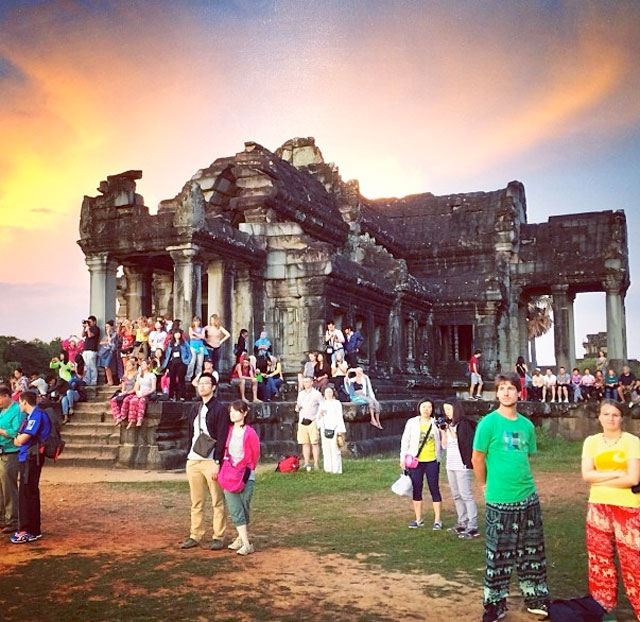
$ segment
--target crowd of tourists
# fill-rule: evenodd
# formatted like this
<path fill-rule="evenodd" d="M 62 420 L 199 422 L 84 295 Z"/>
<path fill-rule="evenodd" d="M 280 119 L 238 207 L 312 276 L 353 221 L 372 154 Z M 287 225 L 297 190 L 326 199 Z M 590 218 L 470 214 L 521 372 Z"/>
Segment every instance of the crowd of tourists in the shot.
<path fill-rule="evenodd" d="M 228 516 L 237 533 L 227 548 L 243 556 L 255 552 L 248 532 L 261 443 L 256 430 L 248 424 L 247 390 L 258 401 L 258 373 L 264 397 L 271 398 L 281 390 L 282 371 L 266 331 L 254 341 L 253 354 L 247 352 L 248 331 L 242 330 L 234 347 L 235 362 L 232 380 L 240 398 L 225 407 L 218 398 L 220 346 L 231 337 L 214 315 L 204 328 L 195 317 L 186 336 L 175 320 L 168 329 L 159 322 L 146 337 L 136 329 L 133 341 L 118 343 L 108 359 L 105 348 L 122 329 L 109 323 L 102 339 L 93 318 L 88 318 L 82 337 L 65 340 L 62 353 L 49 364 L 58 375 L 41 382 L 17 369 L 9 386 L 0 386 L 0 477 L 3 529 L 15 544 L 33 542 L 41 537 L 38 482 L 43 459 L 41 446 L 51 429 L 51 423 L 37 400 L 57 390 L 68 416 L 85 386 L 92 384 L 91 363 L 108 367 L 117 358 L 106 383 L 120 386 L 111 403 L 115 423 L 126 421 L 128 427 L 142 425 L 146 400 L 161 386 L 173 397 L 187 393 L 178 377 L 188 377 L 197 395 L 188 417 L 190 442 L 186 465 L 191 501 L 189 534 L 180 546 L 185 550 L 201 546 L 205 537 L 204 508 L 208 495 L 213 506 L 211 550 L 224 549 Z M 462 404 L 454 398 L 444 400 L 440 408 L 428 397 L 419 403 L 417 415 L 406 421 L 400 444 L 399 465 L 409 488 L 414 516 L 408 526 L 415 530 L 425 527 L 423 496 L 425 481 L 433 504 L 433 531 L 444 531 L 439 464 L 444 463 L 456 519 L 445 531 L 462 540 L 479 539 L 478 509 L 473 490 L 473 476 L 480 482 L 485 498 L 485 569 L 483 622 L 495 622 L 505 617 L 511 573 L 516 569 L 527 611 L 543 619 L 553 606 L 548 592 L 542 512 L 528 457 L 538 449 L 533 423 L 517 411 L 518 400 L 539 397 L 531 388 L 541 388 L 539 399 L 561 400 L 594 399 L 586 369 L 577 383 L 565 383 L 561 368 L 554 383 L 524 386 L 529 371 L 520 359 L 514 372 L 499 374 L 495 380 L 497 408 L 476 422 L 466 416 Z M 602 620 L 615 619 L 618 577 L 616 553 L 627 597 L 640 618 L 640 438 L 621 429 L 624 415 L 637 398 L 638 383 L 626 366 L 611 391 L 598 396 L 600 432 L 584 440 L 581 469 L 583 480 L 591 485 L 586 519 L 589 592 Z M 321 449 L 325 473 L 341 474 L 346 431 L 342 402 L 351 401 L 367 405 L 373 426 L 380 427 L 380 410 L 367 375 L 358 364 L 359 347 L 347 350 L 355 331 L 345 335 L 329 321 L 323 351 L 312 352 L 298 377 L 297 432 L 305 472 L 318 469 Z M 470 364 L 474 396 L 481 395 L 480 350 Z"/>

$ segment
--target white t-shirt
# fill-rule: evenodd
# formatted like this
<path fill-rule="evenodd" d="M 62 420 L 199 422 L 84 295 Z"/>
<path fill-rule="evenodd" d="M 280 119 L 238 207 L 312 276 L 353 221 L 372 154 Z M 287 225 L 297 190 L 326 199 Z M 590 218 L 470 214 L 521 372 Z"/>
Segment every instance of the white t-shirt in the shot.
<path fill-rule="evenodd" d="M 44 395 L 47 393 L 48 387 L 48 386 L 45 380 L 41 378 L 38 378 L 31 382 L 29 386 L 34 387 L 37 389 L 40 395 Z"/>
<path fill-rule="evenodd" d="M 323 400 L 320 405 L 319 412 L 323 415 L 320 419 L 320 429 L 334 430 L 338 433 L 345 433 L 346 429 L 344 421 L 342 403 L 336 399 L 330 400 Z"/>
<path fill-rule="evenodd" d="M 193 429 L 193 434 L 190 451 L 187 457 L 188 460 L 204 460 L 205 458 L 194 451 L 193 446 L 201 433 L 204 432 L 211 436 L 211 432 L 208 430 L 206 422 L 206 417 L 208 410 L 206 404 L 203 404 L 199 414 L 194 420 Z M 213 459 L 214 450 L 212 450 L 210 454 L 206 459 Z"/>
<path fill-rule="evenodd" d="M 556 376 L 552 374 L 550 375 L 545 374 L 544 377 L 544 382 L 545 386 L 551 387 L 552 386 L 556 386 L 557 382 L 557 380 Z"/>
<path fill-rule="evenodd" d="M 456 431 L 450 426 L 446 430 L 446 469 L 454 471 L 464 471 L 468 469 L 464 464 L 459 450 L 458 439 Z"/>

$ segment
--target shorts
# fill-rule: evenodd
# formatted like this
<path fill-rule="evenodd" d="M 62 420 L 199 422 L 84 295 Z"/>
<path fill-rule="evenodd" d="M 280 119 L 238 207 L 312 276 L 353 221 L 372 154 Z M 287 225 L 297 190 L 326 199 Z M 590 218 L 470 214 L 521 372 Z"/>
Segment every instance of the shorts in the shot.
<path fill-rule="evenodd" d="M 251 389 L 252 383 L 252 381 L 248 379 L 235 378 L 231 378 L 231 385 L 234 386 L 239 386 L 243 381 L 245 389 Z"/>
<path fill-rule="evenodd" d="M 314 445 L 319 443 L 319 433 L 316 421 L 311 421 L 313 422 L 305 426 L 298 422 L 297 435 L 297 440 L 298 444 L 310 444 Z"/>
<path fill-rule="evenodd" d="M 482 378 L 480 374 L 474 373 L 472 371 L 470 379 L 471 384 L 477 385 L 482 383 Z"/>

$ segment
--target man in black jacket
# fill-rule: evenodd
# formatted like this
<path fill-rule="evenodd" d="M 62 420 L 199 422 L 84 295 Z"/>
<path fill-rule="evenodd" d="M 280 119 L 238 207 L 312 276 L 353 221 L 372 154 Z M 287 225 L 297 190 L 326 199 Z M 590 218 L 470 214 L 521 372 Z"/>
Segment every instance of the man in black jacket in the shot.
<path fill-rule="evenodd" d="M 230 421 L 227 409 L 213 396 L 218 383 L 213 375 L 205 372 L 200 375 L 197 386 L 198 393 L 201 399 L 194 406 L 189 416 L 189 427 L 190 449 L 187 457 L 186 471 L 190 489 L 191 505 L 191 520 L 190 533 L 180 547 L 186 549 L 198 546 L 205 535 L 204 516 L 204 506 L 208 490 L 213 506 L 213 537 L 210 550 L 219 550 L 223 548 L 223 539 L 226 526 L 226 511 L 223 491 L 217 480 L 221 462 L 224 457 L 225 447 Z"/>

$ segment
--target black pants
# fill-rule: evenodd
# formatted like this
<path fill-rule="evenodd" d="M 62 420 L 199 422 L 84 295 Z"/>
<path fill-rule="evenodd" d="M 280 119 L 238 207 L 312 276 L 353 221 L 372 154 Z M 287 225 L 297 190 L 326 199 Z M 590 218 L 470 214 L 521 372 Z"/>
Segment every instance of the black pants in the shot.
<path fill-rule="evenodd" d="M 220 347 L 215 348 L 207 345 L 206 347 L 207 353 L 208 358 L 211 362 L 214 370 L 219 371 Z"/>
<path fill-rule="evenodd" d="M 28 532 L 32 535 L 41 535 L 41 520 L 39 483 L 43 459 L 39 456 L 29 456 L 26 461 L 19 463 L 19 530 Z"/>
<path fill-rule="evenodd" d="M 180 358 L 170 359 L 168 367 L 169 371 L 170 384 L 169 393 L 169 397 L 179 397 L 186 398 L 185 375 L 186 375 L 187 367 Z"/>

